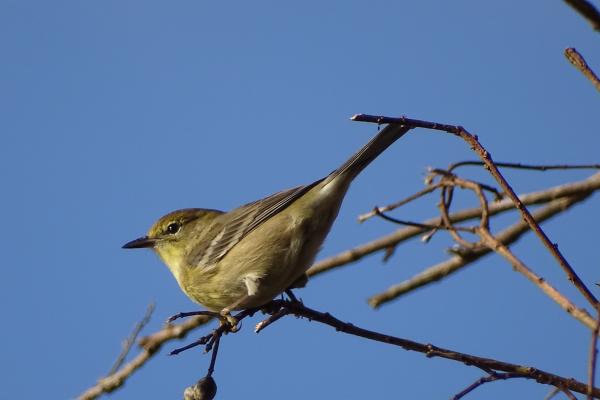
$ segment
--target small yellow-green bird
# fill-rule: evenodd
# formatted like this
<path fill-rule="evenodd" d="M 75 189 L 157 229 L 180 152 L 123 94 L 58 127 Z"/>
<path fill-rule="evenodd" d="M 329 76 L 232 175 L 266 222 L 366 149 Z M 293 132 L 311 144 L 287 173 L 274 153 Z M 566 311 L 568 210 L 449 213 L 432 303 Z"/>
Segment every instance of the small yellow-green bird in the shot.
<path fill-rule="evenodd" d="M 305 272 L 313 262 L 337 215 L 342 202 L 351 182 L 362 170 L 388 147 L 411 128 L 398 124 L 388 124 L 375 137 L 340 167 L 324 178 L 307 185 L 295 187 L 245 205 L 228 212 L 196 208 L 178 210 L 161 217 L 150 229 L 147 235 L 124 244 L 123 248 L 153 248 L 171 271 L 181 288 L 190 299 L 226 317 L 232 311 L 262 306 L 289 288 L 299 286 L 306 278 Z"/>

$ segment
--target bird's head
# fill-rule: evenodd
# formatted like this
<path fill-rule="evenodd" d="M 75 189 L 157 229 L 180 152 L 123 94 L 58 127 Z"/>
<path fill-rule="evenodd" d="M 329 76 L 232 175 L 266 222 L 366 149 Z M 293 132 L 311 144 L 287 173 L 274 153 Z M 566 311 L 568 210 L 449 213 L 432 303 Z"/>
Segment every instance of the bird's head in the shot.
<path fill-rule="evenodd" d="M 155 222 L 149 230 L 147 235 L 128 242 L 121 247 L 127 249 L 152 248 L 171 269 L 178 269 L 186 254 L 186 250 L 195 244 L 204 228 L 208 226 L 215 217 L 222 213 L 220 211 L 194 208 L 188 208 L 174 211 L 163 216 Z"/>

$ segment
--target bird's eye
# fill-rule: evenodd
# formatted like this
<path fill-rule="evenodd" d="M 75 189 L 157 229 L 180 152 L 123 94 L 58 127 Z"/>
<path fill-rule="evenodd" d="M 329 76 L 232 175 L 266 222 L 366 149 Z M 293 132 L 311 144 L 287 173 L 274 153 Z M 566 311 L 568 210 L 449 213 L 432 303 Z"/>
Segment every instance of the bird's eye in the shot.
<path fill-rule="evenodd" d="M 175 222 L 171 223 L 167 226 L 167 233 L 170 234 L 175 234 L 180 230 L 181 226 L 179 223 Z"/>

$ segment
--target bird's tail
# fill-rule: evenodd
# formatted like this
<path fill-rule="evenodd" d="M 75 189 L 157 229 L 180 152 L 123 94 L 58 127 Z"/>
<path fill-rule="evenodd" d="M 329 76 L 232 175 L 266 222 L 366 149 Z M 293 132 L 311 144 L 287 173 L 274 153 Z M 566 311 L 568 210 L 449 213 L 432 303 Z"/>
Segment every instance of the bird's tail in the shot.
<path fill-rule="evenodd" d="M 341 166 L 327 177 L 323 183 L 326 185 L 334 181 L 347 185 L 367 166 L 392 144 L 412 128 L 399 124 L 388 124 L 370 141 L 357 152 Z"/>

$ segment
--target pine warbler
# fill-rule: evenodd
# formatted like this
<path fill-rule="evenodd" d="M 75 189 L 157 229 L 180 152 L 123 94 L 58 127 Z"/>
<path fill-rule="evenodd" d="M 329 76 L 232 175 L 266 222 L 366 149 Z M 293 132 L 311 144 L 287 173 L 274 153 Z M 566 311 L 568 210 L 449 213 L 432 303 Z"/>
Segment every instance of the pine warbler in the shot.
<path fill-rule="evenodd" d="M 410 129 L 400 124 L 391 124 L 386 126 L 368 143 L 340 167 L 324 178 L 309 184 L 282 191 L 227 212 L 210 209 L 193 208 L 174 211 L 160 218 L 150 229 L 147 235 L 124 244 L 123 248 L 152 248 L 169 268 L 181 288 L 189 298 L 213 311 L 220 311 L 225 317 L 230 311 L 262 306 L 287 289 L 300 285 L 306 278 L 305 272 L 313 262 L 337 215 L 341 204 L 350 184 L 359 173 L 388 147 Z"/>

